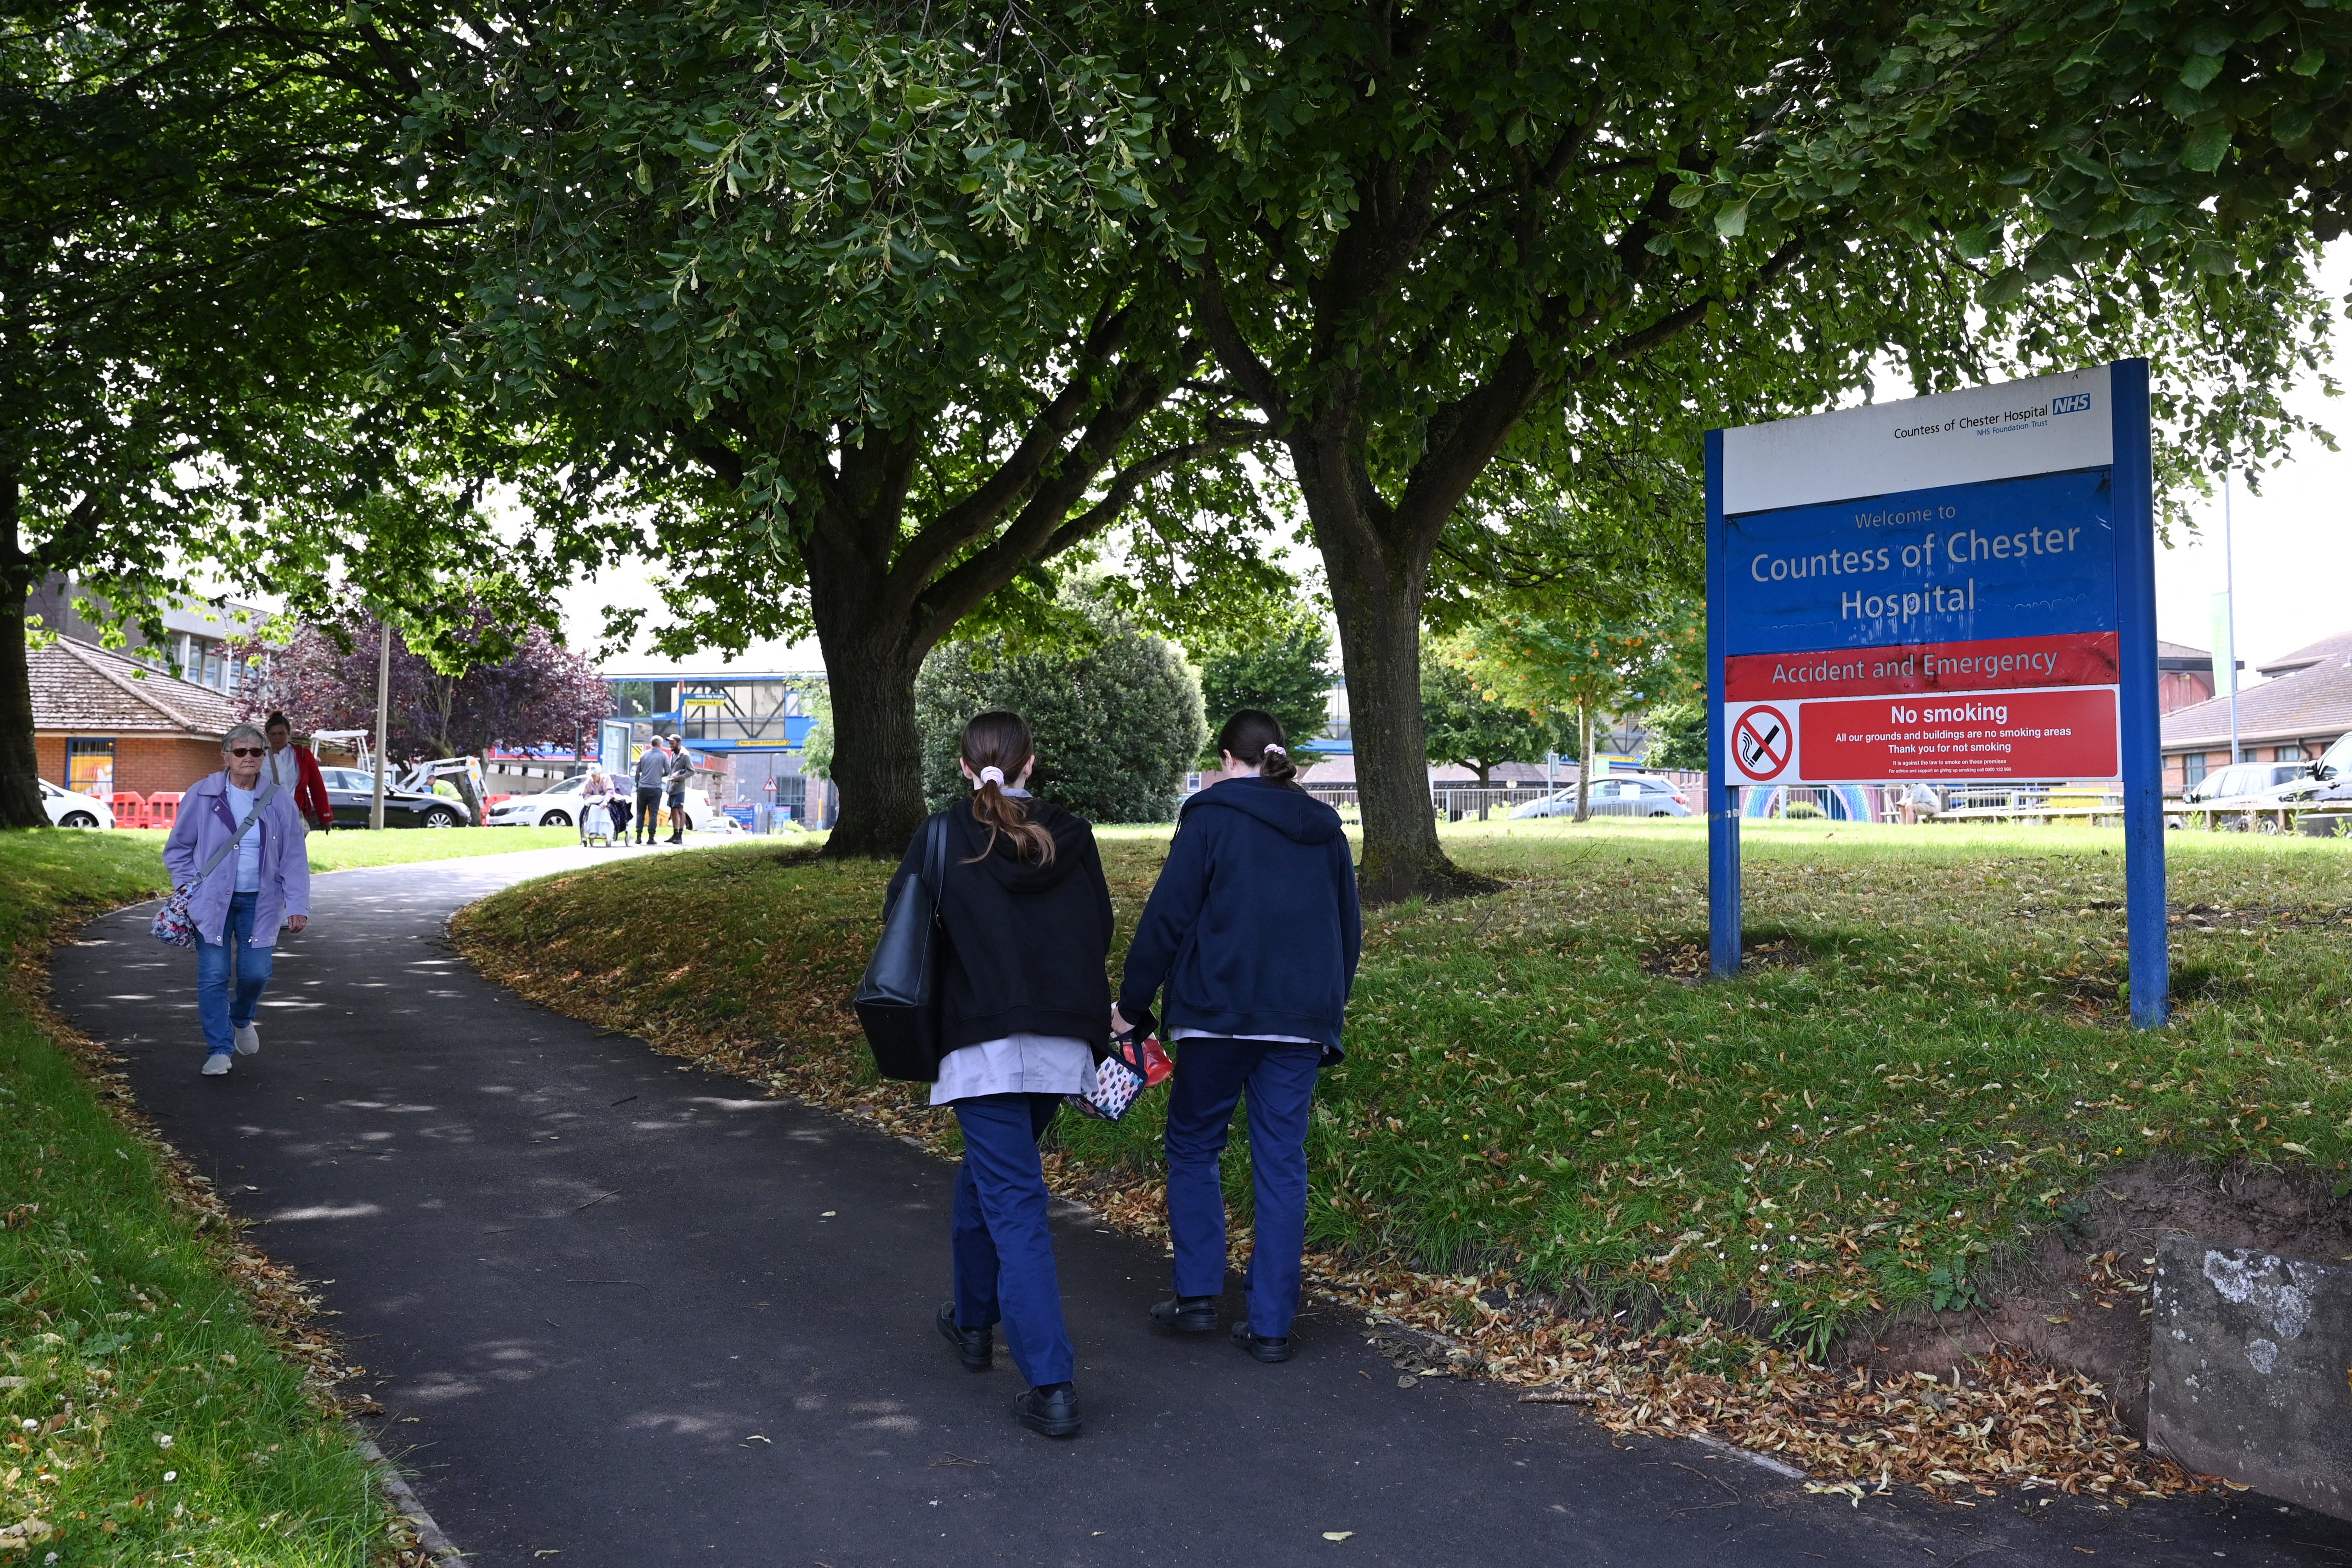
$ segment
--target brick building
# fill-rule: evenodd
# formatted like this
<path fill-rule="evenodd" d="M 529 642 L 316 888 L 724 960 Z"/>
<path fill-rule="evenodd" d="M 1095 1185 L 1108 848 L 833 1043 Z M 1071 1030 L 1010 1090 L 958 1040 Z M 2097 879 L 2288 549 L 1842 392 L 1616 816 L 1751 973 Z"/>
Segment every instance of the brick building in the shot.
<path fill-rule="evenodd" d="M 224 691 L 160 672 L 131 658 L 64 637 L 28 653 L 38 775 L 64 788 L 105 797 L 116 793 L 178 792 L 220 767 L 219 742 L 237 718 L 236 703 Z"/>
<path fill-rule="evenodd" d="M 2158 640 L 2158 650 L 2159 712 L 2168 713 L 2210 700 L 2218 690 L 2211 653 L 2193 647 Z"/>
<path fill-rule="evenodd" d="M 137 625 L 120 627 L 126 642 L 122 651 L 141 664 L 233 696 L 249 681 L 248 642 L 270 617 L 259 608 L 226 599 L 211 601 L 187 596 L 163 605 L 159 613 L 166 640 L 152 645 Z M 53 575 L 30 594 L 25 608 L 28 616 L 37 618 L 43 630 L 95 647 L 106 643 L 105 601 L 68 576 Z M 76 603 L 84 596 L 93 599 L 100 618 L 95 623 L 82 615 Z"/>
<path fill-rule="evenodd" d="M 2239 744 L 2242 761 L 2254 762 L 2314 760 L 2352 727 L 2352 631 L 2320 641 L 2258 667 L 2264 682 L 2241 689 L 2237 699 Z M 2166 713 L 2161 721 L 2166 792 L 2175 795 L 2231 763 L 2231 703 L 2224 696 Z"/>

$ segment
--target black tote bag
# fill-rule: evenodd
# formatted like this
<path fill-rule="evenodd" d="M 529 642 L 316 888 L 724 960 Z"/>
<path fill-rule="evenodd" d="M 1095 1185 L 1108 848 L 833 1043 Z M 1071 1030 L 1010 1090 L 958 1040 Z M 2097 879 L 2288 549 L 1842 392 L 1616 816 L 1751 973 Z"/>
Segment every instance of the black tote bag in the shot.
<path fill-rule="evenodd" d="M 937 1082 L 941 1054 L 939 973 L 944 956 L 945 935 L 938 915 L 946 867 L 947 821 L 943 812 L 927 820 L 923 874 L 902 890 L 886 916 L 884 930 L 854 995 L 854 1005 L 881 1077 L 907 1081 Z"/>

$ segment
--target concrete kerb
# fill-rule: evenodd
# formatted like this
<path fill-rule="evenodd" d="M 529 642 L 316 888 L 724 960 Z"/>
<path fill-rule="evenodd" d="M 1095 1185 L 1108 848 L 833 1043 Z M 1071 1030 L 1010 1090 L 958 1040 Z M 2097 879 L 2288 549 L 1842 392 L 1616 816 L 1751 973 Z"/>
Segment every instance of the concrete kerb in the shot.
<path fill-rule="evenodd" d="M 421 1545 L 437 1568 L 464 1568 L 465 1555 L 451 1542 L 416 1494 L 406 1479 L 371 1436 L 355 1426 L 352 1427 L 364 1457 L 374 1468 L 379 1482 L 394 1507 L 410 1522 Z"/>

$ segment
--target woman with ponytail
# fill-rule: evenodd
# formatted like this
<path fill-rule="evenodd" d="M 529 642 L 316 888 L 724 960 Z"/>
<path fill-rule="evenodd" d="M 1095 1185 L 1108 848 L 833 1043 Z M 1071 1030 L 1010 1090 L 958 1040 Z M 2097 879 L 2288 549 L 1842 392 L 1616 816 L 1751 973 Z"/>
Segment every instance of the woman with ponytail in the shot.
<path fill-rule="evenodd" d="M 1254 1247 L 1245 1279 L 1246 1317 L 1232 1328 L 1232 1342 L 1263 1363 L 1285 1362 L 1299 1300 L 1307 1193 L 1305 1140 L 1314 1084 L 1321 1066 L 1341 1059 L 1341 1025 L 1361 945 L 1355 870 L 1338 813 L 1299 786 L 1280 724 L 1263 710 L 1242 710 L 1226 721 L 1216 741 L 1228 777 L 1192 797 L 1129 950 L 1112 1029 L 1150 1024 L 1152 999 L 1165 988 L 1165 1037 L 1175 1047 L 1175 1073 L 1167 1111 L 1168 1202 L 1174 1252 L 1173 1297 L 1150 1309 L 1152 1321 L 1178 1331 L 1213 1331 L 1226 1267 L 1225 1215 L 1219 1166 L 1236 1102 L 1246 1097 L 1255 1211 Z"/>
<path fill-rule="evenodd" d="M 930 1103 L 955 1109 L 966 1148 L 957 1181 L 951 1225 L 954 1300 L 940 1308 L 936 1324 L 968 1370 L 991 1366 L 992 1326 L 1003 1321 L 1008 1348 L 1027 1386 L 1013 1405 L 1020 1424 L 1050 1436 L 1075 1436 L 1080 1426 L 1072 1345 L 1066 1331 L 1047 1221 L 1048 1200 L 1037 1144 L 1066 1095 L 1092 1089 L 1096 1061 L 1108 1051 L 1107 958 L 1114 922 L 1109 894 L 1089 824 L 1026 791 L 1034 761 L 1030 729 L 1017 714 L 999 710 L 978 714 L 962 730 L 960 769 L 973 793 L 944 811 L 950 850 L 939 905 L 946 939 L 937 977 L 944 1051 Z M 917 836 L 889 889 L 892 900 L 919 881 L 928 832 Z"/>

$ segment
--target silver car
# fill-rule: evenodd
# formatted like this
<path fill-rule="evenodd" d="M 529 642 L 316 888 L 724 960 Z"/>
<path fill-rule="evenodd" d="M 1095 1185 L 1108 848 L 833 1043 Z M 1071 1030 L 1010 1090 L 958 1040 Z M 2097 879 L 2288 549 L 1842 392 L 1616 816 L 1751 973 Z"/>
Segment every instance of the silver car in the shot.
<path fill-rule="evenodd" d="M 2226 801 L 2233 802 L 2266 795 L 2277 787 L 2309 776 L 2313 771 L 2311 763 L 2298 762 L 2238 763 L 2213 772 L 2187 788 L 2182 797 L 2185 803 L 2198 805 Z"/>
<path fill-rule="evenodd" d="M 1652 817 L 1686 817 L 1694 815 L 1685 792 L 1668 781 L 1645 775 L 1616 775 L 1592 781 L 1589 790 L 1590 812 L 1594 816 Z M 1516 808 L 1509 814 L 1514 819 L 1575 816 L 1577 791 L 1572 787 Z"/>

